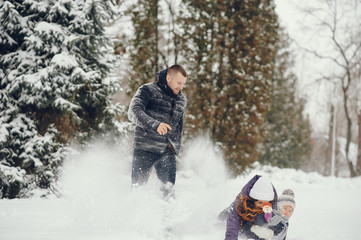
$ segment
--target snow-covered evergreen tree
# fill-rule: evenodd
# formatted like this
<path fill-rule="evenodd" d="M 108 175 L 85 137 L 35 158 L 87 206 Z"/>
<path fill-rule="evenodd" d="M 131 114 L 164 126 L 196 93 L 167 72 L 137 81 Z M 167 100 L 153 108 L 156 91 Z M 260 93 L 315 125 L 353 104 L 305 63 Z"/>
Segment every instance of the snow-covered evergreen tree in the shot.
<path fill-rule="evenodd" d="M 284 33 L 280 31 L 280 40 L 277 45 L 277 53 L 275 59 L 275 66 L 271 106 L 271 108 L 266 117 L 266 137 L 259 159 L 260 163 L 271 164 L 280 167 L 299 168 L 307 163 L 310 158 L 312 149 L 311 140 L 311 126 L 307 119 L 303 116 L 304 104 L 304 100 L 297 97 L 296 88 L 296 77 L 291 70 L 292 66 L 291 55 L 289 49 L 288 36 Z"/>
<path fill-rule="evenodd" d="M 0 183 L 3 197 L 19 197 L 22 189 L 39 187 L 46 189 L 50 189 L 57 176 L 58 168 L 67 151 L 67 143 L 72 140 L 82 142 L 97 134 L 113 130 L 113 118 L 118 109 L 110 104 L 109 96 L 119 87 L 115 80 L 108 77 L 109 69 L 114 65 L 110 54 L 113 50 L 108 39 L 104 34 L 104 25 L 112 16 L 111 1 L 89 0 L 54 0 L 44 1 L 36 0 L 18 1 L 14 0 L 6 1 L 0 0 L 0 75 L 1 79 L 0 86 L 1 107 L 0 116 L 1 135 L 0 142 L 0 169 L 4 174 Z"/>

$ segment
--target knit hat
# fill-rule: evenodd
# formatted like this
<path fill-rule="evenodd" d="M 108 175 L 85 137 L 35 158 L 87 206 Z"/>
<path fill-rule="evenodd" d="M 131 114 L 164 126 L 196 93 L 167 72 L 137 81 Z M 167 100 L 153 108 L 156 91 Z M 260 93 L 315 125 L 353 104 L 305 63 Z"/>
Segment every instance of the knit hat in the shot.
<path fill-rule="evenodd" d="M 274 194 L 273 186 L 269 178 L 262 176 L 254 183 L 254 184 L 250 191 L 249 196 L 254 199 L 259 200 L 270 201 L 274 200 L 275 192 Z"/>
<path fill-rule="evenodd" d="M 289 189 L 285 189 L 282 193 L 282 194 L 278 199 L 277 204 L 277 208 L 280 209 L 284 206 L 291 206 L 294 210 L 296 205 L 295 200 L 295 195 L 293 191 L 294 190 Z"/>

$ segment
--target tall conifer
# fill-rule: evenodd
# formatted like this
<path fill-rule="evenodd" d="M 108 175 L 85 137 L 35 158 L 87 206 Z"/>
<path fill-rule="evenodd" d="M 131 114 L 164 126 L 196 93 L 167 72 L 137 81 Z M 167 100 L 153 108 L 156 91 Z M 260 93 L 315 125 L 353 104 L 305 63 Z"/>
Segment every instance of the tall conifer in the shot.
<path fill-rule="evenodd" d="M 250 1 L 239 0 L 229 1 L 206 1 L 184 0 L 185 9 L 183 21 L 184 33 L 183 38 L 185 55 L 187 55 L 187 66 L 191 69 L 187 90 L 189 100 L 186 130 L 190 133 L 208 131 L 211 136 L 222 148 L 230 165 L 235 172 L 239 172 L 258 158 L 258 147 L 264 138 L 263 129 L 264 119 L 269 107 L 271 93 L 274 51 L 278 36 L 277 31 L 278 27 L 277 18 L 274 10 L 275 6 L 272 0 Z"/>
<path fill-rule="evenodd" d="M 289 48 L 288 38 L 286 34 L 281 32 L 280 35 L 280 40 L 277 45 L 277 54 L 275 58 L 275 66 L 273 87 L 271 104 L 271 108 L 266 117 L 266 130 L 267 132 L 262 151 L 259 158 L 260 162 L 276 166 L 298 168 L 305 164 L 310 157 L 311 151 L 311 126 L 307 119 L 303 116 L 304 104 L 304 100 L 297 98 L 296 93 L 296 77 L 291 71 L 293 64 L 291 60 L 291 55 Z"/>
<path fill-rule="evenodd" d="M 117 87 L 117 83 L 108 77 L 109 68 L 113 65 L 109 54 L 113 50 L 104 34 L 103 24 L 112 16 L 110 1 L 82 1 L 60 0 L 40 1 L 36 0 L 22 1 L 6 1 L 0 0 L 0 54 L 0 74 L 1 78 L 0 87 L 1 104 L 0 119 L 1 130 L 0 147 L 0 164 L 1 170 L 4 174 L 0 183 L 3 197 L 18 197 L 21 189 L 42 187 L 49 190 L 56 178 L 59 165 L 65 156 L 67 142 L 71 140 L 77 140 L 81 142 L 100 132 L 105 132 L 113 126 L 113 117 L 117 109 L 112 106 L 109 101 L 109 96 Z"/>

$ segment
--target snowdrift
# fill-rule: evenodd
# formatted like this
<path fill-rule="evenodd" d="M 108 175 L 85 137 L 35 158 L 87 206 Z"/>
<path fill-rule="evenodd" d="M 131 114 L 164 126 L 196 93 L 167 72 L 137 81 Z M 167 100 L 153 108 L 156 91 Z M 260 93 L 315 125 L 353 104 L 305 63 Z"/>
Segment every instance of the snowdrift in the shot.
<path fill-rule="evenodd" d="M 245 183 L 255 174 L 268 175 L 280 194 L 284 188 L 292 188 L 296 195 L 296 208 L 291 220 L 287 239 L 295 240 L 344 239 L 361 239 L 360 220 L 361 208 L 357 206 L 361 200 L 361 178 L 347 179 L 322 176 L 316 173 L 307 173 L 290 169 L 280 169 L 255 163 L 254 168 L 235 178 L 229 178 L 221 155 L 211 143 L 204 138 L 193 142 L 184 148 L 184 154 L 179 160 L 176 187 L 176 199 L 167 202 L 161 199 L 159 190 L 160 184 L 154 173 L 147 186 L 136 189 L 130 189 L 131 151 L 126 147 L 115 149 L 100 145 L 70 158 L 64 166 L 64 175 L 61 183 L 63 196 L 59 198 L 42 199 L 35 197 L 31 199 L 0 200 L 0 239 L 9 240 L 42 240 L 58 239 L 77 240 L 83 239 L 172 240 L 214 240 L 224 239 L 225 225 L 217 222 L 217 214 L 232 202 Z"/>

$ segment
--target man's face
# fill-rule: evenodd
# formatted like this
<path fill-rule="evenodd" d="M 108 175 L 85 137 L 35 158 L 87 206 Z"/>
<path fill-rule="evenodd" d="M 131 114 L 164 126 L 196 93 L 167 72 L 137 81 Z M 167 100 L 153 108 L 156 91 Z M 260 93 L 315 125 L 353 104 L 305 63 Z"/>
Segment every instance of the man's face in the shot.
<path fill-rule="evenodd" d="M 176 72 L 176 73 L 169 74 L 168 73 L 166 77 L 168 86 L 172 89 L 173 93 L 177 95 L 178 93 L 179 95 L 180 90 L 182 90 L 186 82 L 186 77 L 183 76 L 180 72 Z"/>

